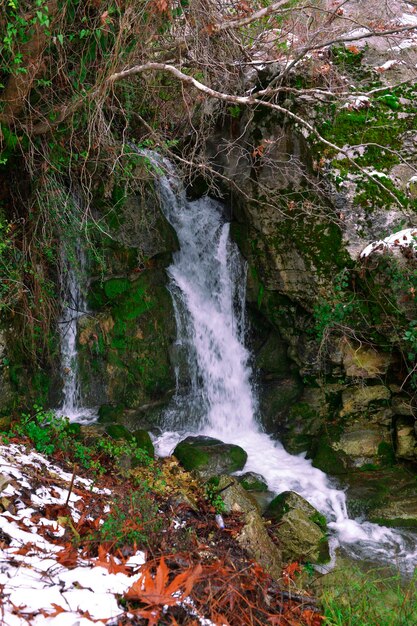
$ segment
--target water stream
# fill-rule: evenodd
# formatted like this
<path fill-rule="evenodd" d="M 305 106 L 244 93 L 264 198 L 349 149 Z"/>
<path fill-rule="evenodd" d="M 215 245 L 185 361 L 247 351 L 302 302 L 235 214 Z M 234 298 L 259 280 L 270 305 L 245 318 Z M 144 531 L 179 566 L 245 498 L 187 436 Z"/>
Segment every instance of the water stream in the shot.
<path fill-rule="evenodd" d="M 160 456 L 169 455 L 177 443 L 189 434 L 203 434 L 242 446 L 249 455 L 244 471 L 254 471 L 264 476 L 270 489 L 276 493 L 292 490 L 300 494 L 328 518 L 332 547 L 342 546 L 355 558 L 395 564 L 404 571 L 412 571 L 417 562 L 417 538 L 412 532 L 388 529 L 359 519 L 350 519 L 347 512 L 346 495 L 321 471 L 313 467 L 303 455 L 295 456 L 288 454 L 280 443 L 271 439 L 256 421 L 257 403 L 251 380 L 250 356 L 244 344 L 245 328 L 245 267 L 236 245 L 229 239 L 229 227 L 220 204 L 208 197 L 188 202 L 185 193 L 170 164 L 159 159 L 158 166 L 165 170 L 158 183 L 162 209 L 177 233 L 180 248 L 168 270 L 177 323 L 177 393 L 164 417 L 165 433 L 155 442 Z"/>
<path fill-rule="evenodd" d="M 85 314 L 87 310 L 83 280 L 86 274 L 86 260 L 84 252 L 79 244 L 75 248 L 75 258 L 71 263 L 63 250 L 61 258 L 61 294 L 63 305 L 63 309 L 59 324 L 59 330 L 61 338 L 61 370 L 64 383 L 63 388 L 63 401 L 56 413 L 69 418 L 70 422 L 90 422 L 96 418 L 96 412 L 83 406 L 78 364 L 77 343 L 77 327 L 79 318 Z"/>

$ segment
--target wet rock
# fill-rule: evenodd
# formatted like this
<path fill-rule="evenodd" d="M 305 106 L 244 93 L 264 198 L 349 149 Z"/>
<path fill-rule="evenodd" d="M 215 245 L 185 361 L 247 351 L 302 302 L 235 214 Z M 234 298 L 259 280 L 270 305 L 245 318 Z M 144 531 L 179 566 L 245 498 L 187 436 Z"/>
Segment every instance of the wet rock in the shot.
<path fill-rule="evenodd" d="M 225 473 L 231 473 L 243 469 L 247 459 L 247 453 L 239 446 L 231 444 L 227 444 L 219 440 L 210 437 L 200 436 L 195 437 L 189 437 L 178 444 L 173 453 L 187 471 L 196 470 L 204 477 L 209 477 Z"/>
<path fill-rule="evenodd" d="M 408 418 L 405 416 L 397 419 L 395 426 L 395 450 L 397 458 L 414 461 L 417 461 L 417 442 L 415 430 L 415 421 L 413 417 Z"/>
<path fill-rule="evenodd" d="M 151 438 L 149 434 L 145 429 L 139 429 L 133 432 L 133 438 L 137 446 L 142 449 L 152 458 L 154 457 L 154 446 L 152 442 Z"/>
<path fill-rule="evenodd" d="M 389 389 L 383 385 L 376 385 L 372 386 L 362 386 L 349 388 L 343 391 L 342 396 L 342 401 L 343 407 L 339 415 L 343 416 L 359 412 L 363 412 L 365 408 L 372 404 L 386 402 L 390 399 L 391 394 Z"/>
<path fill-rule="evenodd" d="M 391 403 L 393 412 L 397 415 L 406 415 L 410 416 L 414 415 L 414 411 L 409 396 L 394 396 Z"/>
<path fill-rule="evenodd" d="M 234 512 L 241 513 L 247 513 L 251 511 L 259 511 L 259 506 L 255 498 L 243 488 L 236 478 L 228 475 L 222 475 L 211 479 L 210 483 L 213 487 L 213 493 L 218 492 L 224 503 L 224 513 L 230 513 Z"/>
<path fill-rule="evenodd" d="M 120 404 L 115 406 L 113 405 L 103 405 L 99 408 L 98 415 L 98 423 L 110 423 L 119 422 L 123 419 L 124 406 Z"/>
<path fill-rule="evenodd" d="M 392 499 L 382 506 L 373 510 L 369 517 L 370 521 L 383 525 L 391 527 L 402 527 L 417 528 L 417 496 L 402 496 Z"/>
<path fill-rule="evenodd" d="M 247 472 L 237 477 L 237 479 L 241 485 L 246 491 L 263 492 L 268 491 L 268 487 L 264 477 L 259 474 L 252 472 Z"/>
<path fill-rule="evenodd" d="M 284 492 L 272 500 L 264 514 L 266 518 L 275 522 L 273 533 L 279 541 L 283 556 L 285 561 L 308 561 L 314 563 L 327 563 L 330 559 L 327 535 L 327 525 L 325 517 L 299 495 L 294 492 Z"/>
<path fill-rule="evenodd" d="M 267 431 L 280 433 L 282 424 L 289 412 L 290 408 L 298 399 L 302 390 L 302 385 L 296 376 L 279 380 L 264 381 L 262 385 L 261 408 L 262 422 Z"/>
<path fill-rule="evenodd" d="M 257 511 L 253 510 L 245 514 L 245 524 L 237 538 L 238 543 L 248 552 L 251 557 L 255 560 L 274 578 L 279 579 L 282 574 L 282 554 L 280 549 L 272 540 L 269 536 L 263 520 Z"/>
<path fill-rule="evenodd" d="M 279 336 L 277 333 L 273 333 L 271 332 L 264 343 L 258 351 L 256 355 L 256 364 L 263 374 L 284 377 L 288 375 L 289 369 L 289 364 L 287 354 L 288 347 Z"/>
<path fill-rule="evenodd" d="M 342 451 L 349 457 L 353 465 L 359 466 L 377 459 L 381 443 L 390 443 L 390 434 L 388 429 L 371 424 L 365 424 L 360 421 L 347 428 L 347 430 L 341 434 L 339 441 L 332 443 L 332 447 L 337 451 Z"/>
<path fill-rule="evenodd" d="M 132 441 L 132 435 L 123 425 L 117 424 L 109 424 L 105 429 L 106 433 L 113 439 L 118 440 Z"/>

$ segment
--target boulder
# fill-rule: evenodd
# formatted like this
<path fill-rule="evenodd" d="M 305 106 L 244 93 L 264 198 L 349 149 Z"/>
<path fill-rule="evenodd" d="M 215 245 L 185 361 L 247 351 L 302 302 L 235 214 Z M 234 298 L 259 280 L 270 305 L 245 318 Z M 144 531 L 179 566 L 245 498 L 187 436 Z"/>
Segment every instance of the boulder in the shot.
<path fill-rule="evenodd" d="M 138 429 L 131 434 L 133 434 L 133 438 L 137 446 L 145 451 L 152 459 L 154 456 L 154 446 L 148 431 L 142 429 Z"/>
<path fill-rule="evenodd" d="M 234 512 L 243 513 L 247 513 L 251 511 L 259 511 L 259 506 L 253 496 L 245 490 L 235 477 L 227 475 L 224 475 L 211 479 L 214 490 L 217 490 L 223 501 L 224 505 L 224 513 L 230 513 Z"/>
<path fill-rule="evenodd" d="M 264 492 L 268 491 L 268 487 L 264 477 L 259 474 L 252 472 L 247 472 L 237 477 L 237 479 L 242 487 L 247 491 Z"/>
<path fill-rule="evenodd" d="M 304 499 L 294 492 L 284 492 L 272 500 L 263 516 L 274 522 L 273 531 L 280 543 L 284 561 L 306 561 L 318 564 L 330 561 L 329 546 L 327 536 L 327 525 L 325 517 Z"/>
<path fill-rule="evenodd" d="M 245 514 L 245 523 L 237 538 L 238 543 L 246 550 L 251 557 L 255 560 L 274 578 L 279 579 L 282 574 L 282 554 L 278 546 L 272 540 L 268 534 L 263 520 L 255 509 Z"/>
<path fill-rule="evenodd" d="M 173 453 L 187 471 L 197 470 L 201 476 L 206 478 L 224 473 L 227 474 L 243 469 L 247 459 L 247 453 L 239 446 L 232 444 L 227 444 L 219 440 L 210 437 L 202 436 L 191 436 L 179 443 L 176 447 Z"/>
<path fill-rule="evenodd" d="M 119 422 L 122 420 L 124 411 L 124 406 L 120 404 L 116 405 L 117 406 L 111 405 L 104 405 L 100 406 L 98 413 L 98 423 L 103 423 L 107 424 L 110 423 Z"/>
<path fill-rule="evenodd" d="M 366 463 L 377 462 L 381 443 L 390 444 L 390 435 L 389 430 L 385 427 L 372 424 L 365 424 L 360 421 L 348 427 L 341 435 L 339 441 L 331 443 L 334 450 L 344 452 L 349 459 L 352 466 L 360 466 Z"/>

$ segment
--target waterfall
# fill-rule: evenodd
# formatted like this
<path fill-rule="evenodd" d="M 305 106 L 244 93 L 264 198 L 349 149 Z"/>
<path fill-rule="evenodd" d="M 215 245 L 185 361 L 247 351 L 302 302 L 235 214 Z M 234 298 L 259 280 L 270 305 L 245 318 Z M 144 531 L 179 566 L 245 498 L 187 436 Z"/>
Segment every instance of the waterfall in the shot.
<path fill-rule="evenodd" d="M 63 309 L 59 324 L 59 329 L 61 340 L 61 369 L 63 381 L 63 402 L 57 413 L 68 418 L 72 422 L 90 422 L 96 418 L 94 411 L 83 406 L 78 364 L 77 343 L 77 327 L 79 318 L 85 314 L 87 309 L 85 296 L 85 292 L 82 286 L 82 282 L 85 276 L 86 264 L 85 254 L 79 242 L 76 244 L 72 262 L 68 257 L 63 248 L 61 254 L 61 295 L 63 303 Z"/>
<path fill-rule="evenodd" d="M 256 420 L 257 404 L 251 381 L 250 355 L 244 345 L 245 267 L 236 245 L 229 239 L 229 228 L 222 205 L 207 197 L 188 202 L 184 191 L 170 163 L 152 154 L 145 153 L 150 160 L 164 170 L 158 181 L 162 210 L 176 231 L 180 245 L 168 270 L 177 323 L 177 337 L 175 348 L 178 360 L 176 397 L 165 414 L 165 432 L 156 442 L 158 452 L 163 456 L 171 453 L 176 444 L 188 434 L 204 434 L 242 446 L 249 455 L 245 470 L 257 472 L 266 478 L 270 490 L 279 493 L 288 490 L 296 491 L 327 517 L 332 547 L 342 546 L 355 558 L 366 558 L 397 565 L 405 571 L 412 571 L 417 561 L 417 540 L 412 532 L 391 530 L 365 521 L 348 519 L 345 493 L 333 485 L 329 478 L 302 455 L 294 456 L 287 453 L 281 444 L 264 433 Z M 185 372 L 189 386 L 184 384 Z"/>

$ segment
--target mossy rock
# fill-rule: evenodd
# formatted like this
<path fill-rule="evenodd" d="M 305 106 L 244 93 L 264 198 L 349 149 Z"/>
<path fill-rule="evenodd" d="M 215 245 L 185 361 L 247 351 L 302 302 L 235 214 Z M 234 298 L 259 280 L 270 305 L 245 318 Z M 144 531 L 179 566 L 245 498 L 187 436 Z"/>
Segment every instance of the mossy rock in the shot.
<path fill-rule="evenodd" d="M 247 459 L 247 453 L 239 446 L 231 444 L 227 444 L 219 440 L 210 437 L 200 436 L 195 437 L 189 437 L 178 444 L 173 453 L 187 471 L 196 470 L 204 477 L 209 477 L 221 474 L 228 474 L 243 469 Z"/>
<path fill-rule="evenodd" d="M 139 429 L 133 432 L 133 437 L 138 447 L 146 451 L 151 458 L 155 457 L 154 456 L 154 446 L 148 431 L 143 429 Z"/>
<path fill-rule="evenodd" d="M 235 512 L 240 513 L 247 513 L 251 511 L 255 511 L 259 512 L 259 505 L 253 496 L 245 490 L 235 477 L 227 475 L 223 475 L 215 478 L 217 484 L 214 488 L 214 493 L 215 495 L 217 490 L 223 501 L 225 513 L 231 513 Z"/>
<path fill-rule="evenodd" d="M 237 538 L 238 543 L 247 551 L 251 558 L 255 560 L 274 578 L 279 579 L 282 575 L 282 555 L 279 547 L 273 542 L 266 529 L 264 522 L 259 514 L 255 509 L 245 514 L 245 523 Z"/>
<path fill-rule="evenodd" d="M 266 482 L 264 478 L 259 474 L 252 472 L 247 472 L 243 475 L 236 477 L 242 487 L 247 491 L 262 492 L 268 491 L 268 487 Z"/>
<path fill-rule="evenodd" d="M 110 437 L 114 439 L 119 440 L 131 441 L 133 437 L 131 433 L 123 426 L 119 424 L 111 424 L 106 427 L 106 432 Z"/>
<path fill-rule="evenodd" d="M 99 415 L 98 419 L 98 423 L 110 423 L 119 422 L 123 417 L 124 409 L 123 405 L 103 405 L 99 408 L 98 415 Z"/>
<path fill-rule="evenodd" d="M 303 498 L 294 492 L 284 492 L 272 500 L 263 516 L 275 522 L 273 532 L 279 541 L 282 549 L 284 561 L 301 561 L 319 564 L 327 563 L 330 559 L 329 546 L 327 536 L 327 523 L 325 517 Z"/>
<path fill-rule="evenodd" d="M 336 476 L 346 474 L 348 471 L 349 463 L 346 454 L 342 451 L 335 451 L 326 439 L 322 438 L 319 442 L 313 455 L 313 459 L 312 463 L 313 467 L 317 468 L 330 475 L 334 475 Z"/>

